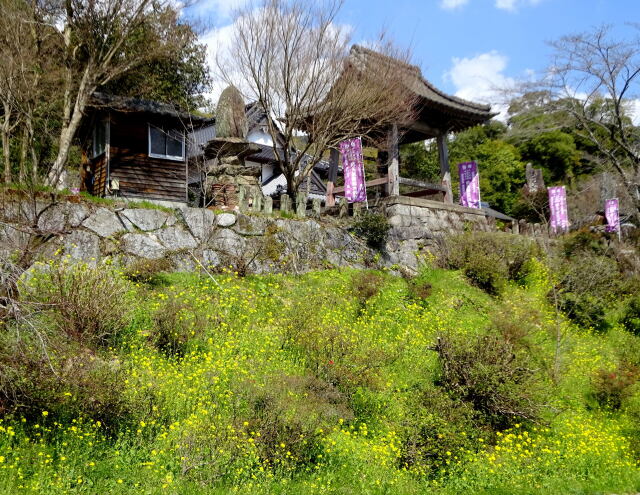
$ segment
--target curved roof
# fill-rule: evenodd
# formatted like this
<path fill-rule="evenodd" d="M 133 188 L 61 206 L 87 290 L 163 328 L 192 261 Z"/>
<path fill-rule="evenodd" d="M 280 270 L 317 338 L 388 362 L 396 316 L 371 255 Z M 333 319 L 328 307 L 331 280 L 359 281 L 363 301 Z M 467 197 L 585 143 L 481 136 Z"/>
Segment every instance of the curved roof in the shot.
<path fill-rule="evenodd" d="M 388 56 L 359 45 L 354 45 L 351 49 L 349 57 L 351 62 L 360 70 L 371 70 L 371 67 L 380 64 L 393 64 L 403 76 L 406 87 L 419 97 L 421 107 L 419 120 L 431 127 L 445 132 L 458 131 L 485 122 L 498 114 L 491 111 L 492 106 L 469 101 L 446 93 L 438 89 L 423 76 L 419 67 Z"/>

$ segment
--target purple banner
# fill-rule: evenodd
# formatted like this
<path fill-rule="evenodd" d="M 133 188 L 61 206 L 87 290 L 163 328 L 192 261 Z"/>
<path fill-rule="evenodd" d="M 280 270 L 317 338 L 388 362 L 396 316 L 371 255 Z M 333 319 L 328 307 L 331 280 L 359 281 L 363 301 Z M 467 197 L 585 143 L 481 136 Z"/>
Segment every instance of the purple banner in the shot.
<path fill-rule="evenodd" d="M 550 213 L 551 213 L 550 222 L 551 229 L 555 234 L 558 230 L 567 231 L 569 227 L 568 211 L 566 197 L 566 191 L 564 186 L 557 186 L 553 187 L 549 187 L 548 190 Z"/>
<path fill-rule="evenodd" d="M 480 191 L 478 167 L 476 162 L 465 162 L 458 164 L 458 168 L 460 180 L 460 201 L 462 206 L 479 209 L 481 208 L 480 199 Z"/>
<path fill-rule="evenodd" d="M 605 200 L 605 217 L 607 221 L 606 232 L 619 232 L 620 228 L 619 211 L 619 202 L 617 198 Z"/>
<path fill-rule="evenodd" d="M 348 139 L 340 143 L 340 152 L 342 156 L 345 196 L 349 203 L 360 202 L 365 202 L 367 198 L 366 191 L 361 138 Z"/>

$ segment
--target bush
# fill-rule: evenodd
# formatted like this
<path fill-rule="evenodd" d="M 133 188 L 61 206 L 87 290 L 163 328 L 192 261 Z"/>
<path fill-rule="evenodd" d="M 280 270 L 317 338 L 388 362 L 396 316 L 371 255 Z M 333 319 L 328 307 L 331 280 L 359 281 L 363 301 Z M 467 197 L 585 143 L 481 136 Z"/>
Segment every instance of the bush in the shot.
<path fill-rule="evenodd" d="M 420 278 L 415 278 L 413 279 L 409 279 L 407 282 L 408 295 L 410 299 L 418 302 L 422 302 L 432 295 L 432 285 L 428 282 Z"/>
<path fill-rule="evenodd" d="M 75 263 L 64 261 L 52 261 L 35 271 L 22 284 L 21 298 L 26 305 L 35 311 L 39 310 L 50 317 L 57 327 L 69 337 L 86 345 L 105 345 L 115 342 L 123 333 L 131 321 L 131 299 L 129 295 L 130 287 L 119 272 L 104 264 L 94 268 L 84 263 Z"/>
<path fill-rule="evenodd" d="M 471 283 L 492 295 L 498 295 L 503 289 L 508 280 L 522 282 L 527 274 L 527 262 L 532 258 L 539 255 L 539 249 L 533 241 L 524 237 L 497 233 L 475 232 L 468 232 L 464 234 L 455 235 L 445 238 L 441 244 L 441 264 L 446 268 L 462 270 Z"/>
<path fill-rule="evenodd" d="M 127 266 L 124 272 L 125 277 L 132 281 L 137 282 L 150 283 L 154 282 L 158 275 L 162 272 L 166 272 L 172 270 L 173 266 L 172 262 L 168 258 L 150 259 L 145 259 L 141 258 Z"/>
<path fill-rule="evenodd" d="M 621 320 L 621 322 L 629 332 L 640 336 L 640 295 L 635 295 L 628 303 L 624 315 Z"/>
<path fill-rule="evenodd" d="M 183 356 L 186 352 L 189 341 L 203 333 L 206 329 L 207 322 L 201 317 L 200 313 L 191 306 L 174 295 L 168 295 L 153 313 L 152 317 L 154 325 L 151 335 L 152 342 L 157 348 L 168 356 Z"/>
<path fill-rule="evenodd" d="M 562 259 L 558 262 L 552 263 L 552 269 L 558 279 L 555 290 L 548 294 L 553 304 L 556 297 L 560 309 L 574 322 L 584 327 L 590 327 L 600 331 L 605 331 L 611 326 L 607 318 L 608 311 L 623 290 L 622 278 L 615 260 L 608 257 L 591 254 L 583 251 L 582 255 Z"/>
<path fill-rule="evenodd" d="M 402 440 L 402 446 L 398 460 L 401 468 L 408 468 L 418 472 L 428 472 L 437 470 L 446 462 L 450 460 L 451 452 L 461 452 L 466 449 L 473 449 L 475 445 L 471 435 L 466 434 L 475 430 L 473 407 L 468 404 L 455 400 L 440 388 L 428 388 L 418 392 L 415 396 L 415 401 L 411 403 L 412 414 L 407 415 L 400 433 Z"/>
<path fill-rule="evenodd" d="M 271 377 L 266 387 L 258 389 L 250 386 L 244 388 L 243 395 L 249 406 L 246 428 L 261 432 L 256 441 L 261 457 L 277 464 L 278 460 L 291 462 L 298 465 L 310 464 L 321 451 L 320 438 L 322 429 L 328 430 L 341 419 L 347 421 L 353 419 L 353 412 L 349 409 L 346 396 L 331 384 L 312 376 L 279 375 Z"/>
<path fill-rule="evenodd" d="M 562 244 L 562 248 L 565 256 L 568 257 L 585 253 L 600 255 L 604 255 L 607 250 L 607 246 L 606 241 L 602 234 L 583 229 L 580 231 L 570 234 L 563 238 Z"/>
<path fill-rule="evenodd" d="M 368 246 L 377 249 L 383 249 L 387 240 L 390 228 L 390 225 L 385 215 L 371 212 L 366 212 L 356 220 L 353 226 L 353 230 L 356 235 L 366 240 Z"/>
<path fill-rule="evenodd" d="M 640 371 L 637 367 L 626 364 L 621 364 L 615 371 L 600 370 L 595 374 L 592 380 L 592 395 L 601 407 L 611 410 L 618 410 L 622 405 L 624 400 L 632 395 L 633 386 L 637 383 L 640 377 Z"/>
<path fill-rule="evenodd" d="M 69 420 L 82 416 L 101 421 L 106 427 L 114 427 L 132 417 L 131 405 L 122 393 L 122 386 L 124 371 L 117 360 L 110 360 L 100 356 L 59 334 L 37 335 L 32 328 L 24 328 L 19 331 L 3 332 L 0 338 L 0 414 L 18 413 L 27 417 L 39 419 L 43 410 L 59 420 Z M 49 345 L 43 349 L 43 341 L 47 341 Z"/>
<path fill-rule="evenodd" d="M 534 421 L 538 419 L 543 407 L 543 393 L 541 379 L 530 366 L 530 358 L 512 341 L 504 339 L 502 335 L 488 334 L 471 339 L 463 338 L 439 337 L 433 349 L 437 352 L 441 371 L 436 382 L 453 398 L 471 406 L 476 413 L 477 419 L 497 430 L 506 428 L 524 420 Z"/>
<path fill-rule="evenodd" d="M 365 307 L 367 301 L 377 295 L 380 291 L 384 284 L 384 277 L 379 273 L 372 271 L 360 271 L 352 278 L 352 290 L 362 309 Z"/>
<path fill-rule="evenodd" d="M 324 319 L 318 308 L 327 303 L 325 294 L 318 294 L 319 301 L 315 301 L 312 296 L 306 303 L 293 305 L 284 322 L 284 333 L 282 346 L 287 348 L 302 362 L 313 376 L 336 387 L 350 398 L 359 387 L 380 388 L 380 370 L 385 364 L 397 359 L 400 349 L 391 352 L 362 345 L 362 341 L 354 331 L 347 331 Z"/>

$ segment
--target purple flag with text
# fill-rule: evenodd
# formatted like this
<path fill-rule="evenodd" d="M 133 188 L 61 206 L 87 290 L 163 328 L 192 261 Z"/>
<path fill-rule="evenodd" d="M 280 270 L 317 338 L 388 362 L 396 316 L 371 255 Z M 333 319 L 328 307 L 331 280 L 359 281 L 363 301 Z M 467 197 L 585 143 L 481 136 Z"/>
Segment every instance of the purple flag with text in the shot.
<path fill-rule="evenodd" d="M 567 231 L 569 227 L 569 221 L 565 186 L 556 186 L 554 187 L 549 187 L 548 190 L 550 213 L 550 227 L 555 234 L 558 230 Z"/>
<path fill-rule="evenodd" d="M 361 138 L 358 138 L 342 141 L 339 146 L 343 165 L 345 197 L 349 203 L 360 202 L 365 202 L 367 198 L 366 191 Z"/>
<path fill-rule="evenodd" d="M 464 206 L 478 209 L 481 208 L 480 201 L 480 191 L 478 167 L 476 162 L 466 162 L 458 164 L 458 168 L 460 180 L 460 201 L 462 206 Z"/>
<path fill-rule="evenodd" d="M 617 198 L 605 200 L 605 217 L 607 221 L 606 232 L 619 232 L 620 228 L 619 211 L 619 202 Z"/>

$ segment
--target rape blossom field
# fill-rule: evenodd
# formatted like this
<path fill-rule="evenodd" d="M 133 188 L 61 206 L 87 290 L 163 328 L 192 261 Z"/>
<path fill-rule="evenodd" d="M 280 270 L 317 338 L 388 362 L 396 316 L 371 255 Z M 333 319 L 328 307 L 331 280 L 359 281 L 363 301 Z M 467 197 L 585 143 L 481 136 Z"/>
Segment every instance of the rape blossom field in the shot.
<path fill-rule="evenodd" d="M 416 279 L 406 280 L 388 273 L 361 271 L 325 271 L 305 274 L 239 277 L 230 271 L 218 275 L 177 273 L 142 277 L 107 267 L 93 268 L 58 260 L 24 280 L 23 292 L 32 294 L 38 309 L 38 333 L 7 327 L 5 337 L 22 331 L 22 339 L 4 342 L 2 380 L 15 382 L 0 423 L 0 490 L 4 493 L 173 493 L 178 494 L 231 493 L 508 493 L 628 493 L 640 490 L 638 427 L 640 396 L 632 379 L 628 387 L 618 384 L 621 363 L 640 346 L 637 338 L 618 325 L 605 334 L 573 325 L 550 307 L 546 298 L 550 275 L 542 264 L 533 262 L 524 284 L 512 284 L 497 298 L 469 285 L 461 273 L 426 266 Z M 64 292 L 79 300 L 89 294 L 98 301 L 87 319 L 106 307 L 110 316 L 88 336 L 62 310 L 42 306 Z"/>

